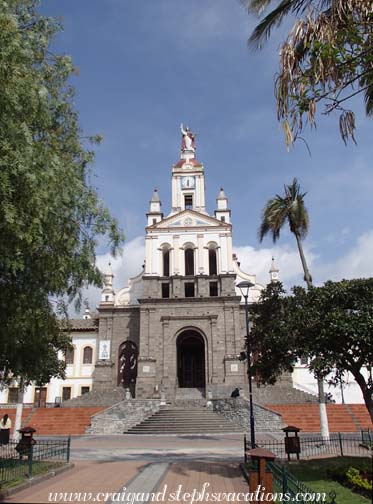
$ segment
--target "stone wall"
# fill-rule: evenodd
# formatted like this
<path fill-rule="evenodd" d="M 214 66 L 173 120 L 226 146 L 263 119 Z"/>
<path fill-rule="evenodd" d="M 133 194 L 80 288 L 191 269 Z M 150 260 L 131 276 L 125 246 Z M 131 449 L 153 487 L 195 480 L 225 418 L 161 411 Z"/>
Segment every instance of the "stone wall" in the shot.
<path fill-rule="evenodd" d="M 249 401 L 241 397 L 236 398 L 224 399 L 214 399 L 211 401 L 213 410 L 224 416 L 227 419 L 243 427 L 246 431 L 250 431 L 250 414 Z M 280 431 L 283 426 L 281 415 L 257 404 L 254 404 L 254 408 L 255 430 L 258 432 L 269 432 Z"/>
<path fill-rule="evenodd" d="M 96 406 L 112 406 L 112 405 L 122 401 L 125 399 L 125 389 L 118 387 L 114 387 L 103 390 L 93 390 L 88 393 L 82 395 L 72 399 L 65 401 L 61 402 L 61 407 L 73 407 Z"/>
<path fill-rule="evenodd" d="M 160 409 L 161 400 L 137 400 L 129 399 L 118 403 L 107 409 L 92 416 L 91 419 L 91 427 L 87 428 L 86 432 L 89 434 L 122 434 L 130 428 L 138 424 L 155 413 Z"/>

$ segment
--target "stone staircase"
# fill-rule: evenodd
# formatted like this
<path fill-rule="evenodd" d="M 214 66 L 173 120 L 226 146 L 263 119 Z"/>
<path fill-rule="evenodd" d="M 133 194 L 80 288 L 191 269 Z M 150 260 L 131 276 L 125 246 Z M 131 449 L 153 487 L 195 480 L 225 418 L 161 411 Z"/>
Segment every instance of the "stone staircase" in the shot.
<path fill-rule="evenodd" d="M 230 421 L 219 414 L 205 408 L 182 407 L 170 406 L 161 407 L 160 411 L 154 414 L 150 417 L 139 424 L 127 430 L 127 434 L 200 434 L 243 433 L 243 428 Z"/>
<path fill-rule="evenodd" d="M 205 389 L 195 388 L 180 388 L 177 389 L 174 401 L 174 405 L 178 407 L 196 407 L 202 408 L 206 406 Z"/>

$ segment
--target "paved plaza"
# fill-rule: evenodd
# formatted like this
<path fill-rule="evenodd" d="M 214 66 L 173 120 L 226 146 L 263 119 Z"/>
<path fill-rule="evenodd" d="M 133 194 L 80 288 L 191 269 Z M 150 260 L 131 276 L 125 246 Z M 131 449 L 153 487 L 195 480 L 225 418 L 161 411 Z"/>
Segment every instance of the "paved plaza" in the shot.
<path fill-rule="evenodd" d="M 31 503 L 65 502 L 97 502 L 129 502 L 133 493 L 145 495 L 137 495 L 136 502 L 145 502 L 146 493 L 155 492 L 159 502 L 190 502 L 194 491 L 194 499 L 204 503 L 207 493 L 248 492 L 248 486 L 239 469 L 239 464 L 243 459 L 243 436 L 238 434 L 230 435 L 139 436 L 83 436 L 72 439 L 71 461 L 75 464 L 74 468 L 7 498 L 4 502 Z M 112 496 L 103 496 L 106 492 Z"/>

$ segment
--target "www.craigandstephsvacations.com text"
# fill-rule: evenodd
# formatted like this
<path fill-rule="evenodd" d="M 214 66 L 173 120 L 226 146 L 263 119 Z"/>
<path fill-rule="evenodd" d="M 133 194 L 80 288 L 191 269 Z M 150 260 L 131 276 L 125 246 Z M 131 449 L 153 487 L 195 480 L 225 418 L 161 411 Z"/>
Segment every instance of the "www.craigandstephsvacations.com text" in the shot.
<path fill-rule="evenodd" d="M 127 488 L 123 487 L 122 491 L 116 492 L 100 492 L 96 493 L 86 492 L 60 492 L 50 493 L 48 497 L 48 502 L 122 502 L 133 504 L 146 502 L 153 503 L 161 503 L 176 502 L 192 504 L 195 503 L 219 502 L 223 503 L 228 502 L 295 502 L 325 503 L 327 498 L 326 493 L 299 493 L 294 495 L 287 493 L 275 492 L 267 493 L 264 487 L 259 485 L 255 491 L 246 493 L 240 492 L 215 492 L 209 491 L 210 483 L 205 482 L 200 489 L 195 488 L 190 490 L 184 490 L 181 484 L 174 490 L 170 490 L 166 484 L 162 489 L 157 492 L 127 492 Z"/>

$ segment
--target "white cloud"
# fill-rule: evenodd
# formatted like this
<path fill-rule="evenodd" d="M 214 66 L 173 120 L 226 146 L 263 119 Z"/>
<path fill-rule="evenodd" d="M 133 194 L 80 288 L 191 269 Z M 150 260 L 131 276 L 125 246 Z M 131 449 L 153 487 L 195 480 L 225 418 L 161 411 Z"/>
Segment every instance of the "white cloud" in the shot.
<path fill-rule="evenodd" d="M 344 279 L 373 277 L 373 230 L 370 230 L 359 236 L 356 242 L 349 251 L 334 261 L 322 264 L 316 264 L 315 273 L 322 281 L 331 280 L 338 281 Z"/>
<path fill-rule="evenodd" d="M 122 254 L 114 259 L 109 253 L 97 256 L 97 264 L 102 272 L 107 271 L 109 261 L 110 262 L 114 276 L 114 289 L 116 293 L 122 288 L 126 286 L 129 278 L 135 276 L 141 272 L 145 257 L 145 244 L 144 237 L 138 236 L 124 245 Z M 94 311 L 100 300 L 101 289 L 93 287 L 91 287 L 84 292 L 83 297 L 88 301 L 91 311 Z M 69 313 L 72 317 L 77 316 L 74 312 Z"/>
<path fill-rule="evenodd" d="M 269 283 L 269 270 L 271 266 L 271 260 L 274 256 L 276 265 L 280 271 L 280 279 L 287 288 L 295 284 L 303 284 L 303 272 L 299 255 L 297 248 L 289 245 L 278 245 L 271 248 L 256 249 L 250 246 L 239 247 L 235 247 L 234 250 L 241 264 L 241 268 L 247 273 L 256 274 L 258 283 L 265 284 Z M 309 249 L 305 248 L 305 253 L 308 265 L 311 271 L 314 263 L 316 259 L 316 255 Z"/>
<path fill-rule="evenodd" d="M 373 277 L 373 229 L 360 235 L 350 249 L 340 256 L 331 261 L 324 261 L 321 255 L 315 255 L 315 247 L 311 249 L 305 245 L 305 253 L 308 265 L 316 285 L 320 285 L 328 280 L 338 281 L 345 279 Z M 271 257 L 274 256 L 276 264 L 280 271 L 279 276 L 287 289 L 296 284 L 304 285 L 303 272 L 297 248 L 289 245 L 282 245 L 263 249 L 256 249 L 250 246 L 236 247 L 235 251 L 241 264 L 241 268 L 248 273 L 256 274 L 258 283 L 267 284 L 269 280 L 269 271 L 271 263 Z M 351 231 L 346 228 L 342 231 L 342 235 L 348 235 Z"/>

